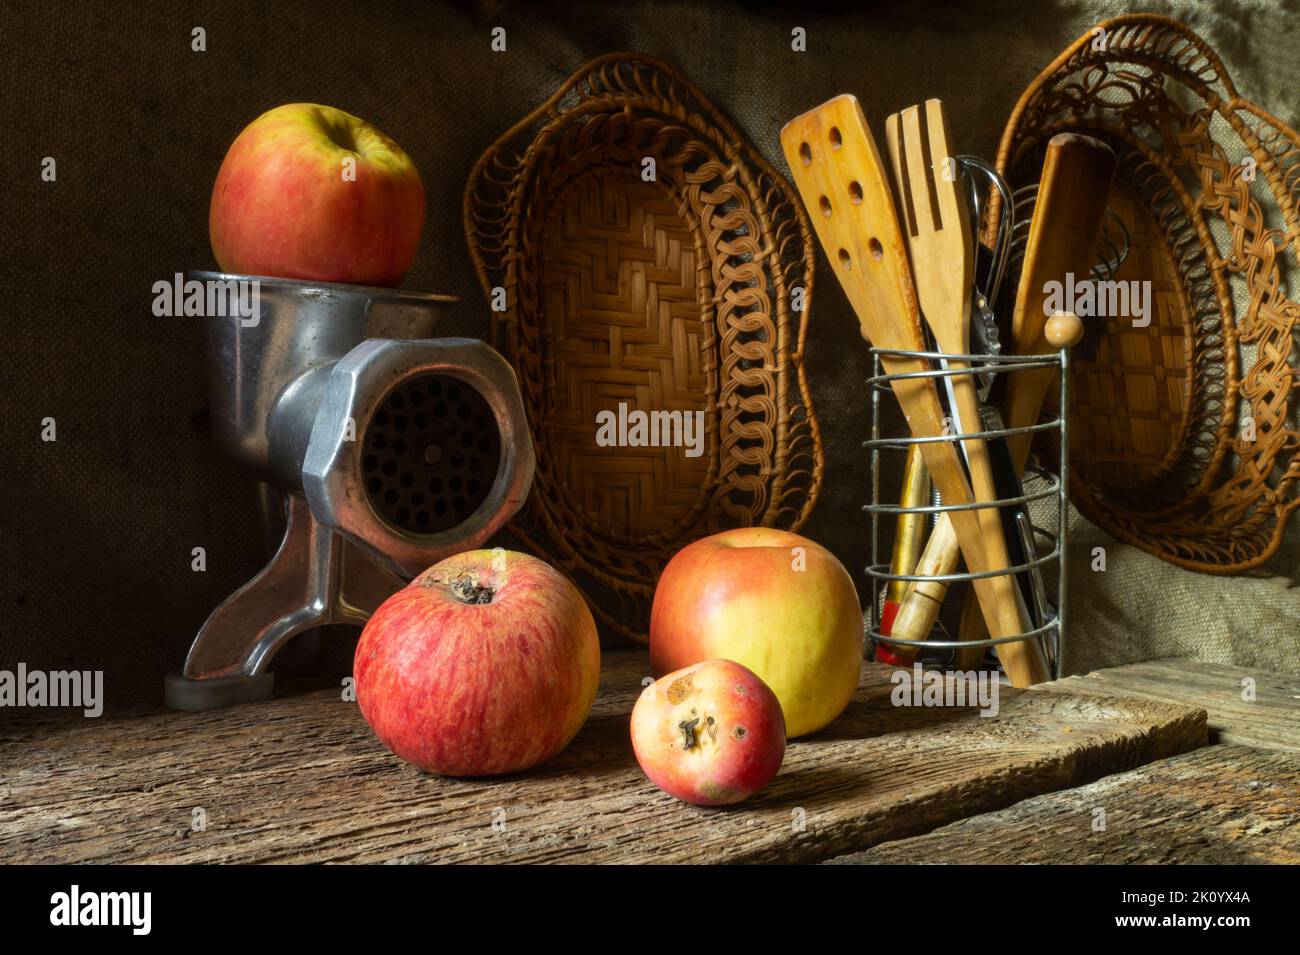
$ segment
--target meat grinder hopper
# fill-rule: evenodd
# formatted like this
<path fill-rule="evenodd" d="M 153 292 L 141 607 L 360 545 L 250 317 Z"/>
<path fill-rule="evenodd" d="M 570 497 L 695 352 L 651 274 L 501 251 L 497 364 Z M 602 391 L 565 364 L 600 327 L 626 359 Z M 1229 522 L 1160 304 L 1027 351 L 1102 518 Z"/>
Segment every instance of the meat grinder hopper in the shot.
<path fill-rule="evenodd" d="M 273 689 L 272 657 L 294 634 L 332 623 L 363 624 L 382 601 L 443 556 L 482 545 L 520 509 L 531 486 L 535 459 L 514 370 L 496 351 L 477 339 L 430 337 L 456 298 L 378 288 L 197 272 L 186 276 L 204 283 L 254 282 L 255 317 L 207 315 L 204 320 L 213 438 L 219 449 L 248 472 L 283 514 L 283 537 L 269 564 L 213 611 L 194 640 L 182 671 L 165 680 L 166 704 L 179 710 L 204 710 L 267 698 Z"/>

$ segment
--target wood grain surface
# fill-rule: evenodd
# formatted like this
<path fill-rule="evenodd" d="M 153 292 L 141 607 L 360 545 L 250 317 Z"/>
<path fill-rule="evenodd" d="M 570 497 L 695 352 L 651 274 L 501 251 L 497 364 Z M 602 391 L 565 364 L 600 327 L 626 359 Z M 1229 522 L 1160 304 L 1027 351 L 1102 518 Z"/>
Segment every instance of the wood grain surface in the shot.
<path fill-rule="evenodd" d="M 1187 659 L 1162 659 L 1095 671 L 1084 676 L 1071 677 L 1051 685 L 1051 689 L 1072 694 L 1080 691 L 1179 702 L 1206 708 L 1210 733 L 1213 741 L 1300 752 L 1300 677 L 1253 668 L 1205 663 Z M 1252 681 L 1253 699 L 1243 697 L 1246 679 Z"/>
<path fill-rule="evenodd" d="M 823 733 L 790 743 L 782 770 L 767 790 L 737 808 L 708 810 L 680 803 L 651 786 L 634 762 L 627 719 L 648 667 L 644 651 L 607 652 L 601 693 L 586 727 L 562 755 L 526 775 L 499 779 L 448 779 L 422 774 L 391 755 L 373 738 L 355 705 L 329 690 L 204 714 L 157 712 L 125 720 L 10 719 L 0 731 L 0 862 L 662 862 L 815 861 L 922 832 L 974 813 L 996 810 L 1028 797 L 1081 784 L 1200 746 L 1206 739 L 1205 711 L 1185 704 L 1100 696 L 1068 689 L 1020 691 L 1002 687 L 999 714 L 990 719 L 971 709 L 896 708 L 890 703 L 890 668 L 865 663 L 861 684 L 847 711 Z M 194 809 L 206 813 L 206 828 L 193 831 Z"/>
<path fill-rule="evenodd" d="M 1300 864 L 1300 754 L 1232 745 L 1216 745 L 1157 762 L 1077 788 L 1032 798 L 1007 809 L 963 820 L 919 837 L 899 840 L 832 861 L 838 864 L 951 863 L 996 864 L 1039 863 L 1074 864 Z"/>

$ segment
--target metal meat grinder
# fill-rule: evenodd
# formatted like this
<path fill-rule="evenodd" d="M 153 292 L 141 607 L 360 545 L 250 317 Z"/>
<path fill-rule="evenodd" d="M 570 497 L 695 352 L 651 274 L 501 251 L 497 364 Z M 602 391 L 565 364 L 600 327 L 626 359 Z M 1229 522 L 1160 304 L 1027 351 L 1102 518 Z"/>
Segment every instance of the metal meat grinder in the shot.
<path fill-rule="evenodd" d="M 387 289 L 197 272 L 186 277 L 204 283 L 257 282 L 255 318 L 209 315 L 204 319 L 213 435 L 217 446 L 260 482 L 274 534 L 283 525 L 283 536 L 273 558 L 258 574 L 213 611 L 194 640 L 182 673 L 166 677 L 166 702 L 175 709 L 204 710 L 270 697 L 273 683 L 269 660 L 296 633 L 330 623 L 362 624 L 382 601 L 427 567 L 450 554 L 479 546 L 519 510 L 532 484 L 534 455 L 516 377 L 504 358 L 480 340 L 430 337 L 455 298 Z"/>

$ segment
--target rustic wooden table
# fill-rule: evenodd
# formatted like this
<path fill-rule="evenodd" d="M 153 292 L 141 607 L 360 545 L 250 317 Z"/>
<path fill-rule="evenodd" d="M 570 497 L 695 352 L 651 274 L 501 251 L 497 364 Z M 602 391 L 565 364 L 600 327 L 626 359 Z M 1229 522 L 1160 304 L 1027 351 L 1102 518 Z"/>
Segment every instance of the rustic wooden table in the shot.
<path fill-rule="evenodd" d="M 1003 688 L 998 715 L 984 718 L 974 709 L 905 709 L 891 705 L 891 669 L 865 663 L 859 689 L 847 712 L 823 733 L 791 743 L 781 773 L 765 791 L 740 806 L 714 811 L 682 804 L 648 784 L 634 761 L 627 732 L 628 714 L 648 668 L 644 651 L 607 652 L 601 694 L 586 727 L 563 754 L 531 773 L 503 779 L 450 779 L 422 774 L 393 757 L 371 735 L 354 704 L 327 690 L 205 714 L 165 712 L 99 720 L 31 719 L 0 727 L 0 862 L 810 862 L 842 857 L 842 861 L 1296 861 L 1300 837 L 1300 680 L 1177 661 L 1123 667 L 1022 692 Z M 1257 680 L 1256 702 L 1241 701 L 1243 677 Z M 1106 811 L 1106 828 L 1093 830 L 1098 806 Z"/>
<path fill-rule="evenodd" d="M 977 815 L 914 838 L 898 840 L 832 860 L 846 865 L 906 862 L 1126 864 L 1131 863 L 1300 863 L 1300 677 L 1175 659 L 1129 665 L 1069 678 L 1043 689 L 1047 692 L 1091 692 L 1201 705 L 1207 710 L 1210 745 L 1081 786 L 1025 800 L 1001 811 Z"/>

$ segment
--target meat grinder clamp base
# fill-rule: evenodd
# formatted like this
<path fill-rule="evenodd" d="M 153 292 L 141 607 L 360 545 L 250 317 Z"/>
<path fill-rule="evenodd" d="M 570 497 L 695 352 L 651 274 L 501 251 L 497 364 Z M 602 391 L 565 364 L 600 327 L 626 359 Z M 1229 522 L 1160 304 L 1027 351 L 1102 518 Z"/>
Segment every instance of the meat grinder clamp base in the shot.
<path fill-rule="evenodd" d="M 273 695 L 274 672 L 266 672 L 254 675 L 236 675 L 203 679 L 189 679 L 176 671 L 165 676 L 165 703 L 171 709 L 192 712 L 199 712 L 270 699 Z"/>
<path fill-rule="evenodd" d="M 165 704 L 182 711 L 203 711 L 271 698 L 275 678 L 268 667 L 272 658 L 291 637 L 322 625 L 338 623 L 361 625 L 387 597 L 402 587 L 405 581 L 379 563 L 367 552 L 315 520 L 304 498 L 288 493 L 283 496 L 286 518 L 283 542 L 267 566 L 211 614 L 191 646 L 184 671 L 165 676 Z"/>

